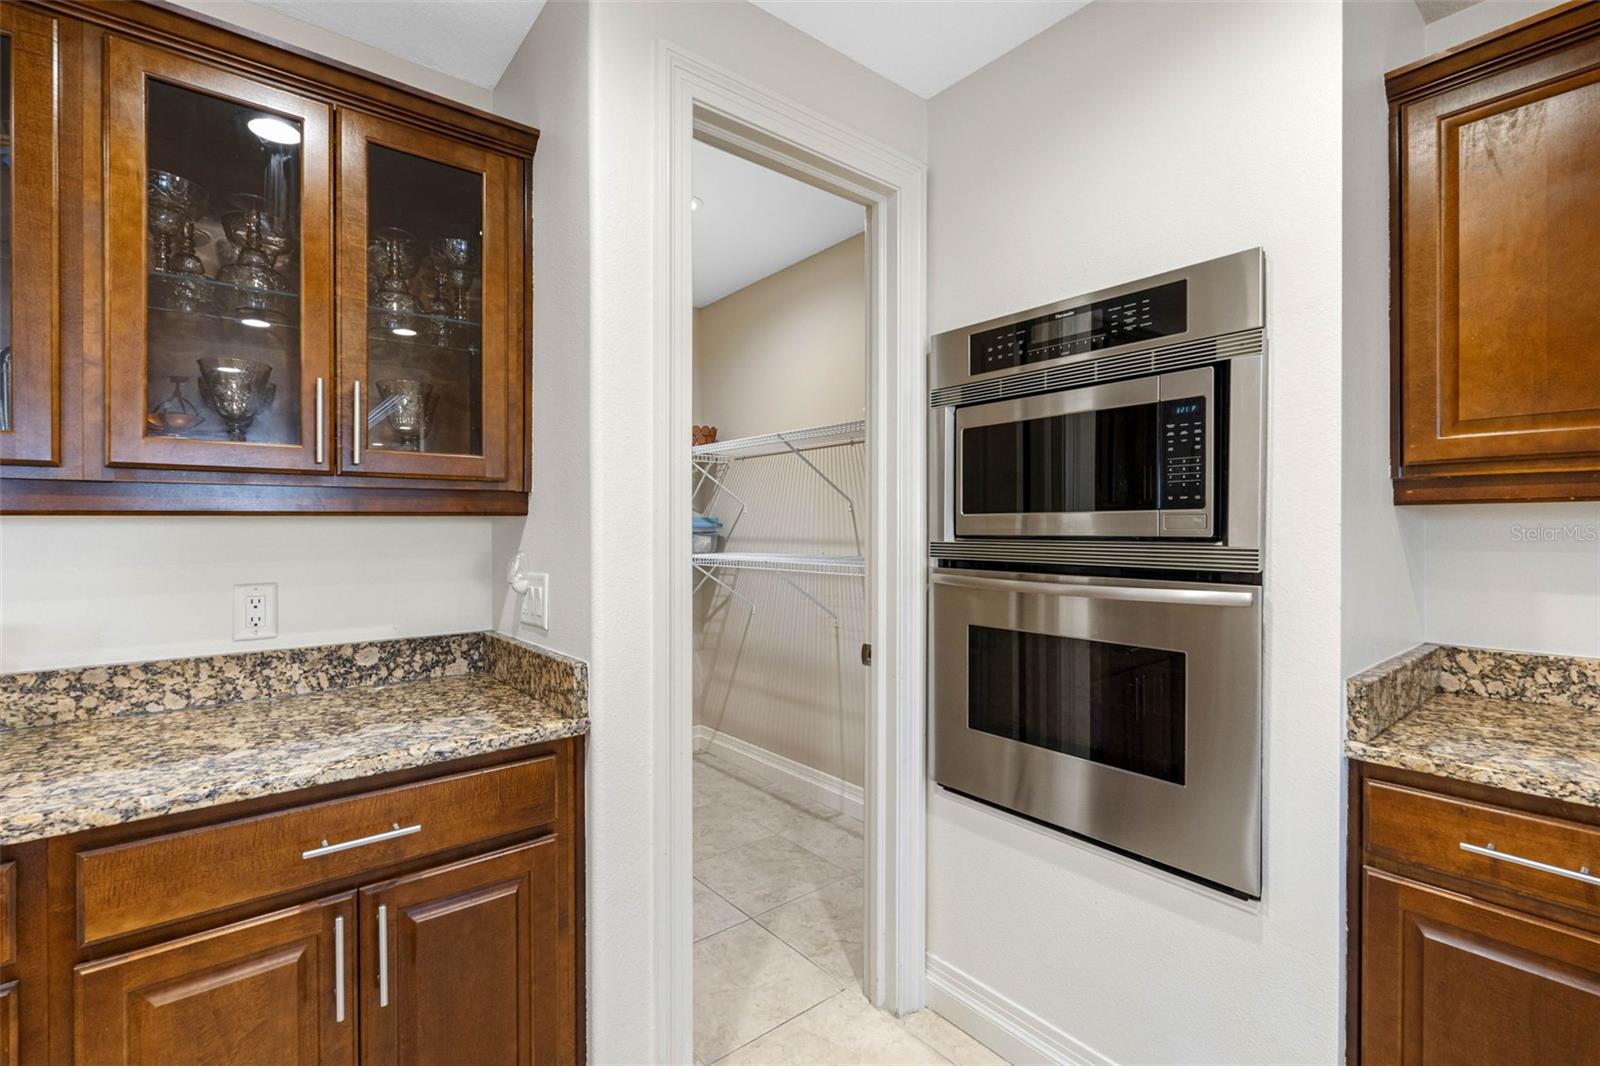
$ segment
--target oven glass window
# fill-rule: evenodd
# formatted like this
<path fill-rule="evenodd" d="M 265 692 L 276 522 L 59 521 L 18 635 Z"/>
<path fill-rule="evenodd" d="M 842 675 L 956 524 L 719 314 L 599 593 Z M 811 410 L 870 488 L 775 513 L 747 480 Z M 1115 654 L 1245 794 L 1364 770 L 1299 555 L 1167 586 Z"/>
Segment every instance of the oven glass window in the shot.
<path fill-rule="evenodd" d="M 961 435 L 962 512 L 969 515 L 1148 510 L 1158 507 L 1158 406 L 1152 403 L 966 428 Z"/>
<path fill-rule="evenodd" d="M 1185 783 L 1185 656 L 1180 652 L 981 626 L 968 627 L 968 714 L 971 729 L 1175 783 Z"/>

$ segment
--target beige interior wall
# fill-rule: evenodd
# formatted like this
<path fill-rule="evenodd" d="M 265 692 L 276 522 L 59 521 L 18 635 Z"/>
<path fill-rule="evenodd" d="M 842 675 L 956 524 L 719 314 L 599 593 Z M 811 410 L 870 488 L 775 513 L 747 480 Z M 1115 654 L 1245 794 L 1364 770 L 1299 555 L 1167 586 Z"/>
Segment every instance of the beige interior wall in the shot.
<path fill-rule="evenodd" d="M 864 418 L 865 407 L 867 316 L 865 238 L 859 234 L 697 310 L 694 317 L 695 359 L 693 413 L 694 423 L 718 426 L 721 439 Z"/>
<path fill-rule="evenodd" d="M 859 786 L 863 782 L 866 674 L 858 659 L 865 626 L 864 581 L 861 577 L 718 571 L 733 591 L 706 580 L 696 595 L 695 723 Z M 860 419 L 864 415 L 867 301 L 864 238 L 857 235 L 695 312 L 694 421 L 719 426 L 721 439 Z M 701 486 L 696 509 L 719 516 L 732 533 L 723 550 L 839 555 L 862 554 L 855 531 L 868 529 L 865 446 L 857 443 L 809 451 L 805 457 L 849 496 L 856 512 L 797 456 L 784 454 L 727 462 L 713 471 L 726 487 Z"/>

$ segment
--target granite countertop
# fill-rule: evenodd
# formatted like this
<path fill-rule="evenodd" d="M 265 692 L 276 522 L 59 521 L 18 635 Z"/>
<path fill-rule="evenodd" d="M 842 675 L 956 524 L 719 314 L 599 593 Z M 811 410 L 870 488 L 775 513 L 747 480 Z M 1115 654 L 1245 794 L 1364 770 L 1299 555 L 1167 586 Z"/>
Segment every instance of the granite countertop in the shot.
<path fill-rule="evenodd" d="M 1425 645 L 1354 677 L 1347 683 L 1348 717 L 1346 753 L 1354 759 L 1591 806 L 1600 806 L 1600 663 L 1594 660 Z"/>
<path fill-rule="evenodd" d="M 480 642 L 450 662 L 467 664 L 454 676 L 439 676 L 435 663 L 417 680 L 391 673 L 392 684 L 358 685 L 171 710 L 111 709 L 103 693 L 93 698 L 95 712 L 63 717 L 57 702 L 38 723 L 0 730 L 0 844 L 10 844 L 279 793 L 573 736 L 587 732 L 586 669 L 579 663 L 550 656 L 489 634 L 449 639 Z M 84 685 L 64 686 L 57 671 L 52 675 L 4 675 L 14 692 L 42 687 L 78 692 Z M 370 659 L 375 645 L 387 659 L 397 642 L 343 648 L 340 653 Z M 195 659 L 173 664 L 140 664 L 140 677 L 181 667 L 193 673 Z M 270 660 L 266 668 L 281 674 L 284 660 Z M 485 656 L 482 644 L 508 645 Z"/>

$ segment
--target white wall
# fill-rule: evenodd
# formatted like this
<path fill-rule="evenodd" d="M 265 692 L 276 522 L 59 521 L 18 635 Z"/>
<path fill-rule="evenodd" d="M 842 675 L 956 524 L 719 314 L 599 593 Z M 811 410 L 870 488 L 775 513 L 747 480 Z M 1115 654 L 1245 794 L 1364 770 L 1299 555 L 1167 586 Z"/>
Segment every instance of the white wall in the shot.
<path fill-rule="evenodd" d="M 175 517 L 6 517 L 0 517 L 0 670 L 17 670 L 337 642 L 371 637 L 456 632 L 490 626 L 490 520 L 485 518 Z M 242 29 L 476 106 L 488 106 L 485 90 L 255 5 L 231 0 L 189 0 L 186 6 Z M 280 583 L 280 635 L 275 641 L 235 643 L 231 637 L 232 584 L 269 581 Z"/>
<path fill-rule="evenodd" d="M 590 108 L 589 5 L 560 1 L 547 4 L 494 91 L 495 111 L 542 130 L 533 168 L 534 197 L 533 278 L 535 299 L 532 428 L 533 489 L 527 517 L 494 519 L 493 619 L 499 630 L 580 658 L 589 657 L 591 620 L 590 425 Z M 527 571 L 549 573 L 549 628 L 542 630 L 519 624 L 518 601 L 502 578 L 507 564 L 518 550 L 525 553 Z"/>
<path fill-rule="evenodd" d="M 1548 3 L 1483 2 L 1425 26 L 1410 3 L 1346 3 L 1345 228 L 1345 375 L 1343 580 L 1344 584 L 1343 653 L 1345 673 L 1353 673 L 1421 641 L 1600 657 L 1600 505 L 1589 503 L 1391 506 L 1388 466 L 1387 113 L 1381 76 L 1387 71 L 1460 44 L 1546 9 Z"/>
<path fill-rule="evenodd" d="M 925 143 L 925 103 L 750 5 L 708 2 L 658 3 L 614 2 L 589 8 L 590 232 L 588 255 L 575 246 L 557 261 L 540 264 L 541 278 L 560 271 L 589 271 L 589 396 L 592 718 L 589 767 L 589 1051 L 594 1062 L 661 1061 L 664 1018 L 655 994 L 665 967 L 663 918 L 655 869 L 666 846 L 666 808 L 656 803 L 656 749 L 665 712 L 665 647 L 656 640 L 666 602 L 665 575 L 656 573 L 655 557 L 664 532 L 652 502 L 658 477 L 654 417 L 664 385 L 658 369 L 666 354 L 655 350 L 655 278 L 661 261 L 656 213 L 661 42 L 670 41 L 921 159 Z M 548 7 L 531 32 L 545 34 Z M 566 513 L 560 501 L 552 501 L 554 522 Z"/>
<path fill-rule="evenodd" d="M 1340 1052 L 1341 673 L 1336 642 L 1326 639 L 1339 611 L 1339 454 L 1326 448 L 1340 428 L 1340 9 L 1333 4 L 1093 4 L 930 101 L 931 331 L 935 331 L 1259 244 L 1267 251 L 1271 446 L 1266 591 L 1265 897 L 1259 904 L 1242 904 L 935 789 L 929 803 L 929 952 L 1049 1023 L 1085 1057 L 1125 1062 L 1333 1062 Z"/>

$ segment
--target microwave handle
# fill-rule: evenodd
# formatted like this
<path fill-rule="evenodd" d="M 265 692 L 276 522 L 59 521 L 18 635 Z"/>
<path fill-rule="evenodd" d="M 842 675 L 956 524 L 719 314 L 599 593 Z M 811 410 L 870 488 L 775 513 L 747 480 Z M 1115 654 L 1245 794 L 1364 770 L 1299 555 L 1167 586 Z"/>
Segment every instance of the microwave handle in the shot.
<path fill-rule="evenodd" d="M 935 573 L 930 578 L 934 584 L 971 588 L 989 591 L 1010 591 L 1034 594 L 1066 596 L 1089 599 L 1127 601 L 1194 606 L 1247 607 L 1255 604 L 1254 590 L 1184 589 L 1113 585 L 1081 585 L 1077 584 L 1027 581 L 943 573 Z"/>

